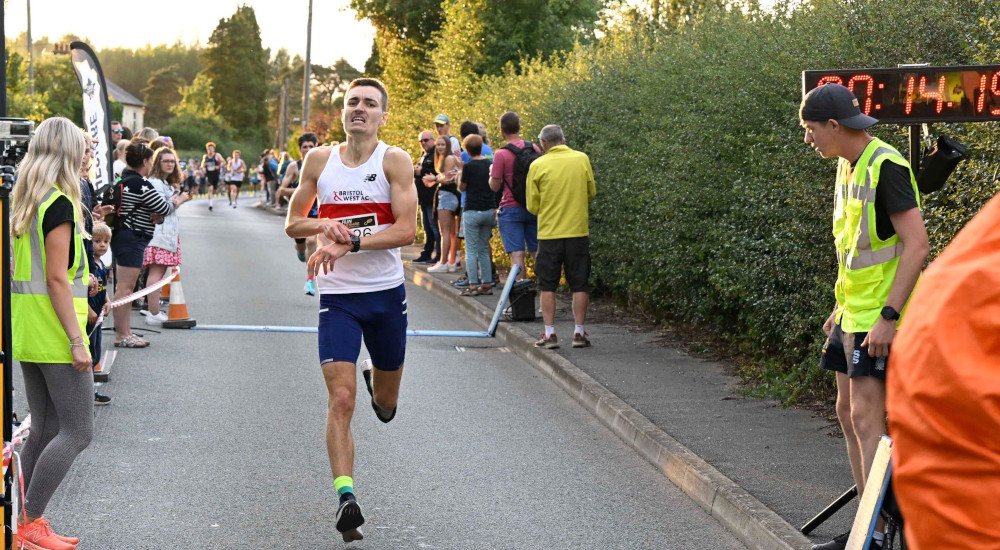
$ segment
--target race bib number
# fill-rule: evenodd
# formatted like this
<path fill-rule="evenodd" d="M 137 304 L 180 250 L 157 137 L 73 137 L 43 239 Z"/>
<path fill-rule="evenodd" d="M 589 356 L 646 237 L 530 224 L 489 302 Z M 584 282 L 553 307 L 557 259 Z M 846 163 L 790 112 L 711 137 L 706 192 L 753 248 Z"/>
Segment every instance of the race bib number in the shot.
<path fill-rule="evenodd" d="M 207 160 L 205 163 L 205 169 L 208 171 L 215 171 L 216 167 L 216 161 L 212 160 Z"/>
<path fill-rule="evenodd" d="M 377 214 L 372 213 L 349 217 L 339 218 L 335 218 L 359 237 L 369 236 L 373 234 L 378 225 Z"/>

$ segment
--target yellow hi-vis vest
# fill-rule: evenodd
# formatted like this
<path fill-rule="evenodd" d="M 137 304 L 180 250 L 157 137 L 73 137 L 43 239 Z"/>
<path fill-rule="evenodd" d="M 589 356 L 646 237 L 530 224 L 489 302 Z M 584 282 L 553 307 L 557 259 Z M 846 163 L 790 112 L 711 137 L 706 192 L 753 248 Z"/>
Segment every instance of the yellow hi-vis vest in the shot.
<path fill-rule="evenodd" d="M 880 317 L 880 312 L 887 300 L 893 283 L 903 246 L 896 234 L 883 242 L 876 233 L 875 198 L 882 163 L 888 161 L 907 168 L 919 209 L 920 203 L 916 182 L 909 164 L 897 150 L 885 142 L 876 138 L 869 143 L 853 168 L 849 162 L 841 158 L 838 168 L 833 226 L 838 262 L 838 278 L 834 289 L 838 306 L 834 317 L 846 333 L 869 332 Z"/>
<path fill-rule="evenodd" d="M 46 282 L 46 254 L 42 221 L 47 210 L 59 196 L 67 196 L 54 187 L 46 193 L 29 225 L 29 231 L 13 240 L 15 270 L 11 285 L 13 356 L 15 360 L 40 363 L 72 363 L 72 352 L 69 339 L 51 303 Z M 71 287 L 75 312 L 85 344 L 89 344 L 87 332 L 89 269 L 82 236 L 82 222 L 74 212 L 74 260 L 67 272 Z"/>

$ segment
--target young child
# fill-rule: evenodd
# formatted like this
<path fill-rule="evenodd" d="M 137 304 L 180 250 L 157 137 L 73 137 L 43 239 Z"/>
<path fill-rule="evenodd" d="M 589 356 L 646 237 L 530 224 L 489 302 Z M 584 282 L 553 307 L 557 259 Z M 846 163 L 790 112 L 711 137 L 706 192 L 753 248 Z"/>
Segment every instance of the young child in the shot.
<path fill-rule="evenodd" d="M 89 305 L 87 331 L 90 335 L 90 351 L 94 367 L 99 363 L 102 351 L 102 342 L 101 337 L 102 327 L 98 326 L 94 331 L 96 320 L 102 310 L 107 316 L 109 302 L 107 294 L 108 275 L 109 271 L 100 258 L 107 253 L 112 235 L 110 227 L 100 221 L 93 226 L 92 237 L 96 267 L 94 275 L 98 281 L 98 290 L 97 294 L 88 298 Z M 112 401 L 110 397 L 95 391 L 95 405 L 107 405 Z"/>

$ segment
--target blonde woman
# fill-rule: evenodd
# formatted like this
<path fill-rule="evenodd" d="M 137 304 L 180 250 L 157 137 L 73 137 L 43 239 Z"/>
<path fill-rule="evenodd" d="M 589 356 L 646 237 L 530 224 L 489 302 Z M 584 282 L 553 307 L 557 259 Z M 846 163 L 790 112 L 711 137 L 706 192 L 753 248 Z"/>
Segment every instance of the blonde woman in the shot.
<path fill-rule="evenodd" d="M 181 265 L 181 256 L 179 236 L 179 223 L 176 208 L 191 199 L 188 193 L 179 191 L 182 175 L 175 152 L 166 146 L 157 150 L 153 158 L 153 165 L 148 178 L 149 183 L 160 193 L 165 201 L 175 200 L 175 211 L 163 217 L 163 222 L 155 226 L 153 237 L 145 248 L 143 255 L 143 267 L 148 267 L 147 287 L 159 282 L 165 274 L 168 268 Z M 160 309 L 160 290 L 156 290 L 147 296 L 148 310 L 141 311 L 146 317 L 146 324 L 159 327 L 168 318 Z"/>
<path fill-rule="evenodd" d="M 50 550 L 72 550 L 79 539 L 57 536 L 43 515 L 48 503 L 75 459 L 91 442 L 93 431 L 93 382 L 87 332 L 89 269 L 83 241 L 90 236 L 85 232 L 78 174 L 85 151 L 84 137 L 76 126 L 66 118 L 57 117 L 46 120 L 39 125 L 20 166 L 18 180 L 13 189 L 11 221 L 15 266 L 11 288 L 13 356 L 21 364 L 26 396 L 32 418 L 32 434 L 21 453 L 25 492 L 22 517 L 18 518 L 20 540 Z"/>
<path fill-rule="evenodd" d="M 435 168 L 437 175 L 429 174 L 424 176 L 424 184 L 436 181 L 439 185 L 437 196 L 437 209 L 441 240 L 441 255 L 438 263 L 428 268 L 428 272 L 457 272 L 457 263 L 458 241 L 456 233 L 456 215 L 459 209 L 460 194 L 456 180 L 461 167 L 461 160 L 455 156 L 451 148 L 451 141 L 445 136 L 438 136 L 435 147 Z"/>
<path fill-rule="evenodd" d="M 117 143 L 113 152 L 113 179 L 117 180 L 127 167 L 125 160 L 125 150 L 130 141 L 122 139 Z"/>

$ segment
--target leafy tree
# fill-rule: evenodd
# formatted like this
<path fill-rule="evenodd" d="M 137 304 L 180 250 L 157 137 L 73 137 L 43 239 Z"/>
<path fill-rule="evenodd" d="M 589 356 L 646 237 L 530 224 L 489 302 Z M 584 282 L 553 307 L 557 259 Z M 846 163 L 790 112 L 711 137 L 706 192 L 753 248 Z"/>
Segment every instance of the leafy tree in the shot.
<path fill-rule="evenodd" d="M 435 35 L 437 46 L 431 56 L 440 81 L 444 83 L 450 82 L 462 75 L 499 75 L 507 63 L 517 64 L 524 56 L 539 56 L 544 59 L 556 52 L 570 50 L 576 41 L 588 41 L 592 39 L 604 4 L 599 0 L 579 0 L 571 3 L 561 0 L 510 0 L 503 2 L 488 2 L 484 0 L 444 0 L 445 23 Z"/>
<path fill-rule="evenodd" d="M 35 61 L 35 85 L 36 93 L 40 91 L 44 92 L 46 96 L 46 108 L 49 116 L 63 116 L 73 121 L 77 124 L 82 124 L 83 118 L 83 103 L 81 89 L 76 73 L 69 56 L 48 54 Z"/>
<path fill-rule="evenodd" d="M 370 55 L 366 62 L 363 70 L 365 75 L 374 78 L 380 78 L 383 70 L 382 67 L 377 44 L 377 41 L 373 41 L 372 48 Z"/>
<path fill-rule="evenodd" d="M 202 48 L 198 45 L 187 45 L 177 42 L 171 45 L 146 46 L 138 49 L 120 48 L 106 48 L 96 51 L 106 77 L 127 91 L 138 97 L 148 84 L 148 78 L 159 70 L 174 66 L 177 77 L 181 79 L 184 85 L 190 84 L 203 67 L 199 58 Z"/>
<path fill-rule="evenodd" d="M 175 115 L 190 115 L 196 118 L 213 119 L 218 118 L 218 110 L 212 98 L 212 84 L 210 78 L 203 72 L 197 75 L 190 86 L 182 86 L 179 90 L 181 97 L 181 101 L 171 107 L 171 112 Z"/>
<path fill-rule="evenodd" d="M 335 103 L 337 99 L 341 97 L 347 86 L 351 81 L 362 76 L 361 72 L 356 69 L 345 59 L 341 58 L 335 62 L 332 67 L 317 65 L 312 68 L 315 82 L 313 89 L 312 104 L 317 111 L 332 114 L 337 110 Z"/>
<path fill-rule="evenodd" d="M 439 31 L 444 21 L 444 13 L 440 0 L 351 0 L 351 6 L 361 19 L 369 19 L 376 29 L 375 48 L 377 52 L 376 62 L 366 63 L 365 72 L 371 74 L 373 69 L 379 68 L 378 74 L 390 89 L 393 95 L 404 103 L 420 99 L 426 90 L 424 83 L 434 80 L 434 73 L 430 58 L 435 34 Z"/>
<path fill-rule="evenodd" d="M 48 116 L 47 100 L 47 92 L 36 90 L 35 95 L 29 95 L 28 80 L 28 71 L 27 60 L 17 51 L 8 50 L 7 68 L 7 90 L 8 112 L 9 116 L 26 118 L 37 121 L 41 121 Z"/>
<path fill-rule="evenodd" d="M 211 36 L 202 56 L 205 72 L 212 81 L 212 97 L 224 121 L 238 132 L 253 135 L 262 142 L 266 140 L 268 81 L 268 52 L 262 47 L 259 28 L 253 8 L 243 4 L 229 19 L 221 19 Z"/>
<path fill-rule="evenodd" d="M 142 91 L 146 105 L 145 121 L 148 126 L 158 127 L 166 123 L 171 116 L 171 108 L 179 104 L 182 98 L 180 89 L 185 83 L 178 73 L 178 68 L 175 64 L 171 66 L 157 70 L 149 77 L 147 85 Z"/>

